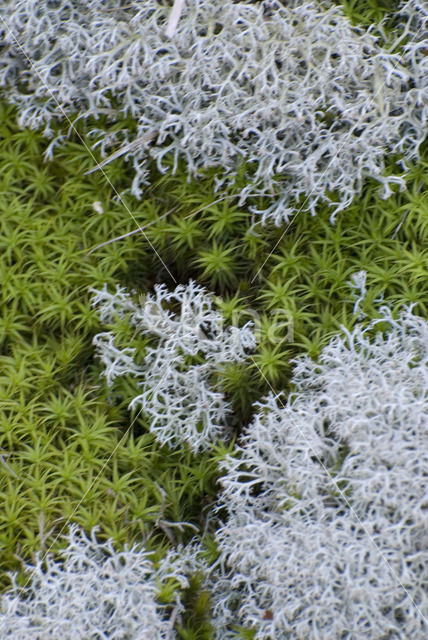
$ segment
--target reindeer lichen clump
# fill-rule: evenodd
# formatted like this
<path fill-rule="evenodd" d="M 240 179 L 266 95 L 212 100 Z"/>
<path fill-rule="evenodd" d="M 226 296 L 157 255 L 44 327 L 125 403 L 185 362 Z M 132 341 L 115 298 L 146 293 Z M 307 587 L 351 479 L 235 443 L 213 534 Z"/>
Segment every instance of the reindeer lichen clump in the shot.
<path fill-rule="evenodd" d="M 401 28 L 385 49 L 380 43 L 381 32 L 353 28 L 339 7 L 310 1 L 258 3 L 205 0 L 187 2 L 172 39 L 164 33 L 170 7 L 154 1 L 80 0 L 41 3 L 36 0 L 14 0 L 1 9 L 3 41 L 0 84 L 7 88 L 8 99 L 18 106 L 21 126 L 41 127 L 50 135 L 54 120 L 79 113 L 78 118 L 105 119 L 104 125 L 91 126 L 103 154 L 120 147 L 113 155 L 123 155 L 132 162 L 135 172 L 132 191 L 138 198 L 148 178 L 148 160 L 152 156 L 163 171 L 184 157 L 189 176 L 213 166 L 220 168 L 217 187 L 234 181 L 239 163 L 247 163 L 247 182 L 240 192 L 242 203 L 251 195 L 274 197 L 263 208 L 263 219 L 279 224 L 289 219 L 299 199 L 314 214 L 319 201 L 332 204 L 332 216 L 349 205 L 368 175 L 383 183 L 383 196 L 388 197 L 394 182 L 405 188 L 402 175 L 383 175 L 385 152 L 399 153 L 404 163 L 415 160 L 426 133 L 428 61 L 424 33 L 428 12 L 426 4 L 412 0 L 400 8 Z M 136 126 L 120 125 L 120 120 L 130 117 Z M 47 153 L 65 137 L 59 133 Z M 253 200 L 251 210 L 260 211 Z"/>
<path fill-rule="evenodd" d="M 236 452 L 225 461 L 224 491 L 219 505 L 228 512 L 227 521 L 217 530 L 221 569 L 214 583 L 218 638 L 227 638 L 231 623 L 253 628 L 257 640 L 276 638 L 365 637 L 374 640 L 384 637 L 425 639 L 428 632 L 428 601 L 427 488 L 428 464 L 428 323 L 407 311 L 396 321 L 386 307 L 380 320 L 389 324 L 388 333 L 369 338 L 378 321 L 333 339 L 323 351 L 318 363 L 305 356 L 295 368 L 295 391 L 284 406 L 272 395 L 259 406 L 259 413 L 247 429 Z"/>

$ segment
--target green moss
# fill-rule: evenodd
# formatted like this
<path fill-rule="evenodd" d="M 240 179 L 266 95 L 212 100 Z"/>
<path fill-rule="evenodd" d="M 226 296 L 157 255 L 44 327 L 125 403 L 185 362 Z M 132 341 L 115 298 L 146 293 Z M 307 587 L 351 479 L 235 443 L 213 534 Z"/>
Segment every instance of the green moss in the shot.
<path fill-rule="evenodd" d="M 238 325 L 253 321 L 258 346 L 247 366 L 226 366 L 217 382 L 235 408 L 232 423 L 236 433 L 251 419 L 252 403 L 271 389 L 289 391 L 293 357 L 306 353 L 316 357 L 342 324 L 351 329 L 357 320 L 350 277 L 363 268 L 367 273 L 367 295 L 360 307 L 368 317 L 376 316 L 380 298 L 396 309 L 413 301 L 416 313 L 428 318 L 427 240 L 428 236 L 428 145 L 423 146 L 421 160 L 407 175 L 407 189 L 381 201 L 375 181 L 366 181 L 364 195 L 330 224 L 330 210 L 320 207 L 315 218 L 301 211 L 287 228 L 265 227 L 239 203 L 238 186 L 245 178 L 245 166 L 241 167 L 236 186 L 215 192 L 216 169 L 188 183 L 185 166 L 179 165 L 176 175 L 161 175 L 152 167 L 150 188 L 139 203 L 127 195 L 131 182 L 129 166 L 118 160 L 105 167 L 114 188 L 100 171 L 84 177 L 83 172 L 94 164 L 76 133 L 48 164 L 41 161 L 48 142 L 38 132 L 17 129 L 13 108 L 0 104 L 0 275 L 2 284 L 0 316 L 0 461 L 0 588 L 8 587 L 7 571 L 19 569 L 38 550 L 58 550 L 63 543 L 58 536 L 72 520 L 88 530 L 97 523 L 101 538 L 113 537 L 118 546 L 142 539 L 157 553 L 206 529 L 206 515 L 216 496 L 220 450 L 198 456 L 162 448 L 153 440 L 143 416 L 129 414 L 126 407 L 137 390 L 133 381 L 118 378 L 110 391 L 101 379 L 102 365 L 94 358 L 93 335 L 104 329 L 90 304 L 89 287 L 114 289 L 117 283 L 144 293 L 160 281 L 170 286 L 193 278 L 218 294 L 218 303 L 227 320 Z M 197 584 L 189 592 L 189 603 L 196 603 L 196 615 L 184 619 L 180 637 L 209 637 L 203 611 L 207 604 Z M 145 345 L 126 324 L 112 325 L 122 345 L 137 346 L 142 357 Z M 185 522 L 192 526 L 173 527 L 170 522 Z M 397 171 L 392 158 L 387 171 Z"/>
<path fill-rule="evenodd" d="M 109 238 L 128 233 L 135 228 L 135 222 L 116 200 L 116 193 L 102 175 L 82 176 L 84 168 L 88 168 L 87 151 L 73 140 L 57 152 L 53 161 L 43 164 L 41 157 L 48 142 L 39 133 L 19 130 L 13 123 L 16 117 L 12 107 L 0 106 L 0 239 L 2 288 L 0 314 L 0 455 L 0 500 L 4 506 L 0 515 L 0 587 L 8 587 L 7 571 L 22 569 L 22 562 L 32 560 L 37 550 L 58 550 L 63 543 L 59 535 L 67 530 L 69 521 L 78 522 L 87 532 L 98 523 L 101 537 L 113 537 L 118 545 L 144 537 L 155 550 L 193 536 L 195 530 L 189 527 L 170 532 L 165 521 L 190 521 L 199 530 L 201 507 L 215 495 L 217 467 L 210 459 L 193 459 L 189 452 L 171 452 L 161 449 L 142 425 L 132 429 L 125 402 L 110 397 L 100 379 L 100 364 L 94 360 L 93 337 L 102 327 L 90 303 L 89 287 L 113 286 L 131 276 L 132 264 L 144 264 L 144 253 L 150 257 L 140 271 L 139 286 L 147 289 L 162 263 L 153 259 L 153 251 L 135 235 L 102 248 L 91 254 L 90 250 Z M 142 202 L 134 212 L 134 218 L 143 224 L 148 220 L 147 209 Z M 122 165 L 113 168 L 127 184 L 126 171 Z M 98 213 L 93 203 L 101 201 L 104 213 Z"/>
<path fill-rule="evenodd" d="M 399 0 L 337 0 L 336 4 L 342 6 L 345 16 L 355 25 L 369 26 L 374 23 L 377 24 L 386 19 L 387 26 L 391 29 L 395 26 L 394 21 L 394 17 L 399 7 Z"/>

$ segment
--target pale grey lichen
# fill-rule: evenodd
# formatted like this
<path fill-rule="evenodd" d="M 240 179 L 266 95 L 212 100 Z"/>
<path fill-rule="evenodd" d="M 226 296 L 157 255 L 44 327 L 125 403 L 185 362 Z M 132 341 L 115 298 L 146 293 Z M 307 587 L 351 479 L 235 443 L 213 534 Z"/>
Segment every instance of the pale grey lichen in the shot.
<path fill-rule="evenodd" d="M 75 525 L 71 525 L 67 540 L 67 546 L 61 553 L 62 560 L 55 560 L 49 555 L 44 558 L 38 553 L 35 565 L 25 565 L 28 572 L 28 584 L 23 587 L 18 584 L 16 575 L 12 575 L 12 588 L 3 595 L 0 601 L 0 637 L 4 640 L 108 640 L 170 640 L 175 637 L 174 624 L 184 609 L 181 597 L 189 585 L 189 576 L 200 569 L 196 547 L 192 546 L 171 551 L 155 566 L 149 553 L 139 544 L 121 551 L 116 550 L 111 540 L 102 543 L 97 540 L 95 528 L 89 537 Z M 168 584 L 171 597 L 169 602 L 160 603 L 159 597 L 163 584 Z"/>
<path fill-rule="evenodd" d="M 350 203 L 368 175 L 380 181 L 386 198 L 395 182 L 404 187 L 403 176 L 383 176 L 385 152 L 399 152 L 404 163 L 415 160 L 426 133 L 428 81 L 425 28 L 428 14 L 427 2 L 411 0 L 401 7 L 401 28 L 388 53 L 377 40 L 375 30 L 363 31 L 352 27 L 339 8 L 326 1 L 252 3 L 223 0 L 188 0 L 172 40 L 165 35 L 170 5 L 153 0 L 54 0 L 11 0 L 0 9 L 2 45 L 0 80 L 9 99 L 18 106 L 21 126 L 44 127 L 49 136 L 53 119 L 77 113 L 79 118 L 103 116 L 112 122 L 128 114 L 138 123 L 135 135 L 125 127 L 119 131 L 94 127 L 103 155 L 119 146 L 118 154 L 132 161 L 135 172 L 132 191 L 138 197 L 147 178 L 147 159 L 152 156 L 165 171 L 165 155 L 174 155 L 173 170 L 183 156 L 190 176 L 211 165 L 223 169 L 219 186 L 235 178 L 237 166 L 243 161 L 248 163 L 248 184 L 241 190 L 241 204 L 251 195 L 273 197 L 262 218 L 279 224 L 294 213 L 299 197 L 314 215 L 318 201 L 331 202 L 333 216 Z M 63 137 L 59 138 L 48 148 L 48 156 Z"/>
<path fill-rule="evenodd" d="M 220 388 L 213 389 L 213 379 L 220 368 L 228 363 L 243 361 L 255 344 L 251 322 L 242 327 L 226 326 L 220 313 L 216 308 L 214 296 L 191 280 L 187 285 L 178 285 L 172 292 L 164 285 L 156 285 L 154 293 L 141 297 L 137 304 L 120 286 L 115 294 L 109 293 L 105 285 L 102 290 L 92 290 L 95 294 L 91 303 L 98 309 L 102 320 L 109 322 L 126 316 L 139 334 L 148 338 L 150 342 L 145 351 L 144 362 L 134 363 L 134 350 L 129 347 L 121 350 L 114 345 L 114 331 L 97 334 L 94 339 L 98 354 L 105 366 L 105 375 L 110 385 L 117 376 L 128 374 L 135 378 L 142 392 L 130 401 L 130 409 L 139 408 L 148 421 L 150 430 L 163 445 L 175 446 L 185 443 L 195 452 L 208 448 L 219 439 L 228 437 L 227 421 L 231 408 Z"/>
<path fill-rule="evenodd" d="M 225 522 L 216 533 L 221 559 L 212 580 L 217 638 L 234 638 L 233 624 L 253 628 L 255 640 L 339 638 L 378 640 L 382 638 L 425 640 L 428 630 L 428 322 L 406 310 L 397 321 L 385 307 L 382 318 L 384 332 L 370 338 L 377 324 L 336 337 L 324 350 L 317 364 L 307 357 L 297 360 L 294 379 L 295 390 L 285 405 L 272 395 L 260 405 L 258 415 L 247 429 L 235 453 L 224 462 L 223 493 L 219 503 Z"/>

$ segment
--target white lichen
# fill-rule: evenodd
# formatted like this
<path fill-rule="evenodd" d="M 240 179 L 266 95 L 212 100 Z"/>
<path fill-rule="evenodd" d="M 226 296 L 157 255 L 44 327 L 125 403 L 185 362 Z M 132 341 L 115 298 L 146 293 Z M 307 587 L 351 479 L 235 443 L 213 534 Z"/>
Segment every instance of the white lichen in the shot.
<path fill-rule="evenodd" d="M 129 374 L 137 378 L 141 393 L 130 401 L 129 408 L 135 409 L 140 407 L 150 426 L 150 430 L 163 445 L 176 446 L 185 442 L 196 452 L 209 447 L 219 439 L 227 437 L 227 419 L 231 409 L 221 390 L 213 390 L 213 378 L 223 364 L 243 361 L 248 351 L 254 348 L 255 342 L 250 322 L 241 328 L 225 325 L 221 314 L 215 307 L 214 296 L 191 280 L 187 286 L 179 285 L 172 291 L 168 291 L 165 285 L 155 285 L 155 293 L 142 297 L 137 304 L 119 286 L 116 294 L 110 294 L 105 286 L 101 291 L 94 290 L 93 305 L 97 307 L 103 320 L 110 322 L 127 314 L 129 324 L 134 326 L 139 334 L 150 339 L 143 363 L 134 363 L 134 350 L 128 347 L 120 351 L 114 344 L 114 332 L 105 332 L 97 335 L 94 339 L 98 354 L 105 366 L 105 374 L 110 385 L 117 376 Z"/>
<path fill-rule="evenodd" d="M 219 505 L 228 517 L 216 534 L 221 556 L 213 584 L 217 638 L 235 637 L 231 625 L 240 624 L 255 631 L 255 640 L 338 638 L 377 640 L 384 638 L 425 640 L 428 628 L 428 323 L 407 311 L 396 321 L 385 307 L 381 320 L 389 330 L 370 339 L 376 324 L 336 337 L 324 350 L 317 364 L 306 356 L 297 362 L 294 379 L 295 391 L 284 407 L 278 398 L 271 396 L 259 406 L 259 413 L 247 429 L 235 453 L 225 462 L 224 489 Z"/>
<path fill-rule="evenodd" d="M 426 49 L 427 2 L 411 0 L 402 6 L 396 39 L 382 47 L 374 29 L 365 32 L 351 26 L 339 7 L 327 2 L 231 2 L 227 0 L 187 0 L 172 39 L 165 32 L 171 7 L 155 0 L 58 0 L 49 3 L 38 0 L 11 0 L 0 9 L 0 34 L 4 42 L 0 54 L 0 85 L 5 86 L 7 98 L 17 105 L 21 126 L 44 127 L 47 135 L 52 133 L 52 121 L 65 115 L 86 119 L 103 117 L 112 122 L 129 115 L 138 123 L 135 134 L 126 128 L 93 127 L 103 154 L 114 151 L 132 161 L 135 172 L 132 191 L 138 198 L 147 179 L 147 159 L 152 156 L 164 172 L 171 166 L 164 157 L 173 155 L 173 172 L 180 157 L 184 158 L 191 176 L 212 165 L 223 170 L 218 186 L 234 180 L 239 163 L 248 162 L 247 185 L 241 189 L 241 204 L 251 195 L 273 197 L 262 218 L 280 224 L 291 216 L 300 197 L 313 215 L 319 202 L 326 201 L 332 205 L 332 217 L 359 193 L 367 175 L 381 181 L 385 198 L 395 182 L 404 187 L 403 176 L 383 176 L 385 152 L 400 153 L 404 164 L 417 159 L 419 147 L 426 135 L 428 80 L 428 59 Z M 65 138 L 58 137 L 48 149 L 47 154 Z"/>
<path fill-rule="evenodd" d="M 190 575 L 201 568 L 196 558 L 196 548 L 192 546 L 169 552 L 156 566 L 148 553 L 142 546 L 135 545 L 122 551 L 116 551 L 111 540 L 103 543 L 97 541 L 94 528 L 90 538 L 72 524 L 67 540 L 67 546 L 61 553 L 61 560 L 55 560 L 49 555 L 44 559 L 38 553 L 35 565 L 26 565 L 29 579 L 26 587 L 21 587 L 16 580 L 16 575 L 12 576 L 12 588 L 3 595 L 0 601 L 0 637 L 4 640 L 81 640 L 85 639 L 134 640 L 171 640 L 175 622 L 184 609 L 181 599 L 182 591 L 188 588 Z M 164 583 L 170 584 L 171 601 L 160 604 L 159 595 Z"/>

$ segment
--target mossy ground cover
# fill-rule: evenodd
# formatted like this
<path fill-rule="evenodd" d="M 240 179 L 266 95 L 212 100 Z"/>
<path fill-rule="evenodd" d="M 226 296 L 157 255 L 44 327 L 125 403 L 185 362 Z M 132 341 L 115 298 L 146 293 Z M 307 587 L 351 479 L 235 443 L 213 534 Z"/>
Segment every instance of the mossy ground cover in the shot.
<path fill-rule="evenodd" d="M 140 202 L 128 196 L 133 170 L 119 159 L 100 172 L 83 175 L 95 163 L 77 134 L 56 151 L 52 162 L 41 161 L 48 142 L 39 132 L 18 129 L 13 108 L 0 103 L 0 233 L 2 297 L 0 311 L 1 370 L 0 387 L 0 587 L 4 591 L 10 582 L 6 572 L 20 570 L 36 551 L 58 550 L 69 522 L 76 522 L 88 532 L 98 524 L 100 538 L 113 538 L 118 547 L 141 539 L 160 555 L 170 546 L 204 534 L 209 553 L 214 557 L 212 519 L 206 519 L 217 495 L 218 461 L 227 448 L 195 456 L 188 451 L 161 448 L 150 433 L 143 416 L 130 415 L 126 407 L 135 393 L 134 382 L 121 378 L 108 390 L 91 341 L 96 333 L 104 329 L 91 305 L 90 287 L 125 285 L 143 293 L 161 281 L 172 287 L 192 278 L 217 294 L 220 308 L 230 322 L 254 321 L 258 347 L 246 366 L 231 365 L 225 371 L 223 387 L 233 405 L 236 437 L 252 416 L 252 403 L 270 390 L 289 390 L 293 358 L 305 352 L 315 357 L 342 325 L 352 329 L 357 319 L 351 276 L 362 269 L 367 273 L 367 295 L 360 307 L 368 317 L 375 317 L 380 298 L 395 309 L 413 302 L 415 313 L 428 318 L 428 145 L 421 149 L 421 161 L 407 174 L 407 188 L 384 201 L 377 195 L 378 184 L 367 181 L 363 195 L 331 223 L 327 206 L 311 218 L 303 209 L 287 228 L 265 227 L 238 202 L 239 185 L 245 178 L 245 170 L 227 191 L 215 192 L 215 171 L 189 182 L 182 166 L 174 176 L 152 170 L 151 185 Z M 205 595 L 200 593 L 195 618 L 189 618 L 181 632 L 183 638 L 201 637 Z M 120 345 L 145 348 L 127 325 L 114 326 Z M 198 586 L 188 592 L 193 607 Z M 390 159 L 389 171 L 396 172 L 395 158 Z M 145 233 L 133 233 L 139 225 Z M 385 8 L 375 5 L 382 16 Z"/>

